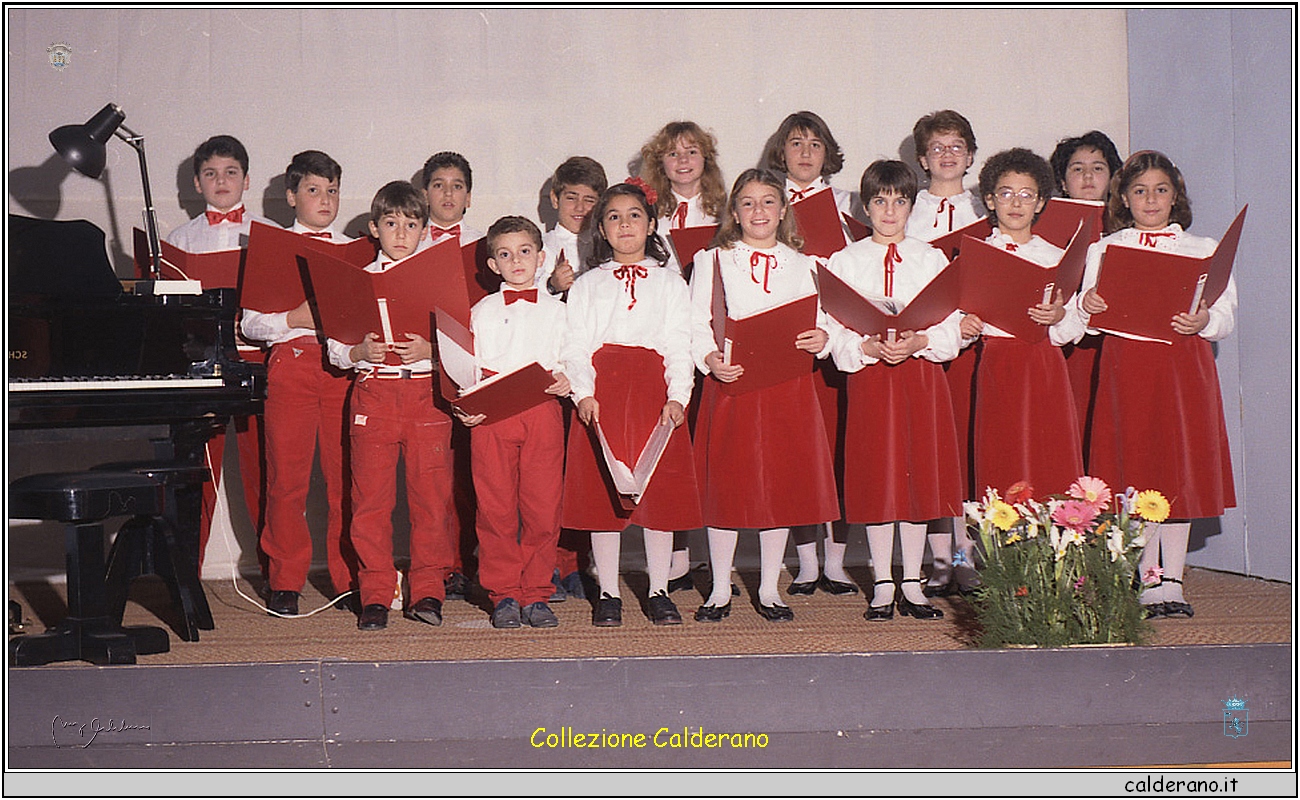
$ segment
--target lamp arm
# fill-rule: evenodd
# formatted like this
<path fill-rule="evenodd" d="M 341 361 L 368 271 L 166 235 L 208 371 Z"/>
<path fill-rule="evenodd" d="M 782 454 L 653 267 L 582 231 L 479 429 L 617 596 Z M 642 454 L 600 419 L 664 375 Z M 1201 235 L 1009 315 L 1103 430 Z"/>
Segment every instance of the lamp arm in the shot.
<path fill-rule="evenodd" d="M 156 280 L 161 279 L 161 254 L 156 213 L 152 199 L 144 146 L 144 137 L 132 131 L 124 125 L 120 125 L 113 134 L 127 143 L 138 153 L 145 204 L 145 220 L 149 244 L 151 277 Z"/>

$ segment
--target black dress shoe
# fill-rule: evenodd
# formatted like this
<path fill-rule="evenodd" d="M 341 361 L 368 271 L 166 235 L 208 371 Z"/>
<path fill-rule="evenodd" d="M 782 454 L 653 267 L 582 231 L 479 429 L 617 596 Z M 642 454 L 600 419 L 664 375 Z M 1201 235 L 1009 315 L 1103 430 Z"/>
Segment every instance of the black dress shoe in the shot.
<path fill-rule="evenodd" d="M 694 587 L 693 580 L 689 572 L 682 576 L 674 579 L 670 579 L 667 584 L 667 591 L 671 593 L 682 590 L 691 589 Z"/>
<path fill-rule="evenodd" d="M 1194 612 L 1192 607 L 1189 603 L 1176 601 L 1166 601 L 1164 604 L 1164 616 L 1168 617 L 1181 616 L 1189 618 L 1194 617 Z"/>
<path fill-rule="evenodd" d="M 766 620 L 774 622 L 792 621 L 794 617 L 793 611 L 789 607 L 782 605 L 765 605 L 760 603 L 757 608 L 759 614 Z"/>
<path fill-rule="evenodd" d="M 827 593 L 835 595 L 855 594 L 859 591 L 856 586 L 850 583 L 834 580 L 822 574 L 817 583 L 817 587 Z"/>
<path fill-rule="evenodd" d="M 648 602 L 649 617 L 655 625 L 677 625 L 683 622 L 679 611 L 667 594 L 657 594 L 649 597 Z"/>
<path fill-rule="evenodd" d="M 1167 604 L 1163 602 L 1158 603 L 1146 604 L 1142 606 L 1144 619 L 1150 619 L 1161 618 L 1167 616 Z"/>
<path fill-rule="evenodd" d="M 296 616 L 299 612 L 299 593 L 294 591 L 285 591 L 273 590 L 267 603 L 267 607 L 272 616 Z"/>
<path fill-rule="evenodd" d="M 726 605 L 722 606 L 705 605 L 698 608 L 693 616 L 696 622 L 718 622 L 729 616 L 731 609 L 731 604 L 729 601 Z"/>
<path fill-rule="evenodd" d="M 470 584 L 468 578 L 463 574 L 456 572 L 451 572 L 444 581 L 444 596 L 446 600 L 464 600 L 468 594 L 470 589 Z"/>
<path fill-rule="evenodd" d="M 804 582 L 792 582 L 788 587 L 786 591 L 788 595 L 813 595 L 817 586 L 818 580 Z"/>
<path fill-rule="evenodd" d="M 387 627 L 388 607 L 381 604 L 370 604 L 363 608 L 359 616 L 357 626 L 361 630 L 381 630 Z"/>
<path fill-rule="evenodd" d="M 403 614 L 406 618 L 422 622 L 434 626 L 440 626 L 442 622 L 442 602 L 432 597 L 423 597 L 406 609 Z"/>
<path fill-rule="evenodd" d="M 616 627 L 622 625 L 622 605 L 621 598 L 602 596 L 597 602 L 593 611 L 593 625 L 599 627 Z"/>
<path fill-rule="evenodd" d="M 937 597 L 948 597 L 958 592 L 958 589 L 954 583 L 950 582 L 942 584 L 931 584 L 927 582 L 922 589 L 923 595 L 928 598 Z"/>
<path fill-rule="evenodd" d="M 868 610 L 864 614 L 864 618 L 868 621 L 885 621 L 892 620 L 894 616 L 894 602 L 892 599 L 889 603 L 879 606 L 869 605 Z M 877 580 L 875 583 L 876 586 L 887 584 L 892 584 L 893 580 Z"/>
<path fill-rule="evenodd" d="M 941 619 L 944 615 L 941 610 L 930 605 L 913 603 L 900 592 L 895 602 L 900 616 L 911 616 L 919 620 L 928 619 Z M 902 583 L 920 583 L 919 579 L 905 579 Z"/>

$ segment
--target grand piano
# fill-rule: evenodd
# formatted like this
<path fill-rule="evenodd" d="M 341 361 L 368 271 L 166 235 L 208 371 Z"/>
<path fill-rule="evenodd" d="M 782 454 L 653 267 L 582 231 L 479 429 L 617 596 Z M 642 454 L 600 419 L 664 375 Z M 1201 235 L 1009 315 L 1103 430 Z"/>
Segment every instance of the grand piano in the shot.
<path fill-rule="evenodd" d="M 237 299 L 235 289 L 211 289 L 196 295 L 156 296 L 150 281 L 119 281 L 107 257 L 104 232 L 87 221 L 49 221 L 9 215 L 8 411 L 10 480 L 24 472 L 18 452 L 35 452 L 46 462 L 49 453 L 75 451 L 77 460 L 95 459 L 77 469 L 122 458 L 130 442 L 146 439 L 152 455 L 146 462 L 176 475 L 206 467 L 205 444 L 235 416 L 260 413 L 265 396 L 265 365 L 240 360 L 236 346 Z M 197 627 L 211 628 L 211 615 L 197 580 L 200 505 L 197 486 L 178 491 L 174 506 L 177 542 L 193 567 L 186 570 L 197 614 L 187 613 L 180 629 L 184 639 L 198 640 Z M 110 563 L 108 580 L 124 603 L 127 581 L 139 571 L 127 559 Z M 107 450 L 114 458 L 94 458 L 95 453 Z"/>

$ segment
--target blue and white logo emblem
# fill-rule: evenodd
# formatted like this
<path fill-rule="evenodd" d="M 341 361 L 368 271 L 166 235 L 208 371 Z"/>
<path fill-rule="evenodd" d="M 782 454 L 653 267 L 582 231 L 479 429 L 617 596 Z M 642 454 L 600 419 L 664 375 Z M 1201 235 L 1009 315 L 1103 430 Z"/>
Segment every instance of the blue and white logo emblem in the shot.
<path fill-rule="evenodd" d="M 56 43 L 47 47 L 47 51 L 50 63 L 56 69 L 61 70 L 65 67 L 70 65 L 71 48 L 64 43 Z"/>
<path fill-rule="evenodd" d="M 1224 735 L 1235 738 L 1245 737 L 1248 733 L 1248 718 L 1249 712 L 1244 700 L 1234 696 L 1233 698 L 1223 701 Z"/>

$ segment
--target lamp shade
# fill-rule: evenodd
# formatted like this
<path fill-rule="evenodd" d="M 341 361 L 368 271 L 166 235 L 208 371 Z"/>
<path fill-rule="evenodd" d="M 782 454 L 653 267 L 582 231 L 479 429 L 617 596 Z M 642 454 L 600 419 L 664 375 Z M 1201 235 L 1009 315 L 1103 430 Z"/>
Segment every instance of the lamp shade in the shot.
<path fill-rule="evenodd" d="M 125 119 L 125 113 L 117 106 L 111 102 L 98 112 L 86 123 L 61 126 L 49 134 L 49 141 L 70 166 L 88 177 L 99 179 L 105 166 L 106 154 L 105 144 Z"/>

